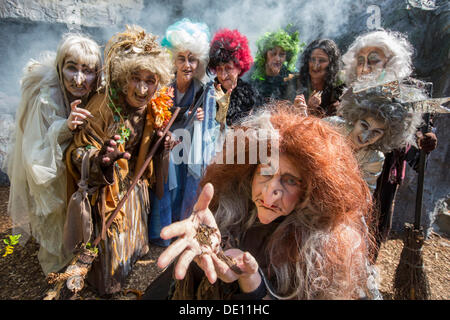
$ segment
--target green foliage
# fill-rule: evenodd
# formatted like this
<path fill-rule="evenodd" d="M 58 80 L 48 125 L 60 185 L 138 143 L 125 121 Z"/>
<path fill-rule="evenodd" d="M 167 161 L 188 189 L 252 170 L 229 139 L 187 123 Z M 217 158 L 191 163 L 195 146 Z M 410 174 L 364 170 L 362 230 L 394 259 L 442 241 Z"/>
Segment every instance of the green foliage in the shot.
<path fill-rule="evenodd" d="M 5 252 L 3 256 L 4 257 L 8 255 L 13 253 L 14 249 L 14 246 L 17 245 L 21 236 L 21 234 L 16 234 L 18 235 L 9 235 L 8 238 L 2 240 L 6 244 L 5 251 Z"/>
<path fill-rule="evenodd" d="M 98 248 L 96 247 L 92 247 L 92 244 L 89 242 L 88 242 L 85 247 L 92 252 L 95 252 L 93 253 L 98 254 Z"/>
<path fill-rule="evenodd" d="M 121 113 L 122 111 L 122 107 L 115 105 L 118 100 L 118 93 L 116 89 L 110 87 L 109 92 L 109 102 L 108 104 L 111 109 L 113 112 L 113 116 L 114 122 L 122 122 L 123 118 Z M 121 138 L 116 141 L 120 144 L 124 144 L 129 138 L 130 134 L 131 133 L 129 129 L 125 127 L 126 126 L 122 123 L 119 128 L 119 132 L 117 133 Z"/>

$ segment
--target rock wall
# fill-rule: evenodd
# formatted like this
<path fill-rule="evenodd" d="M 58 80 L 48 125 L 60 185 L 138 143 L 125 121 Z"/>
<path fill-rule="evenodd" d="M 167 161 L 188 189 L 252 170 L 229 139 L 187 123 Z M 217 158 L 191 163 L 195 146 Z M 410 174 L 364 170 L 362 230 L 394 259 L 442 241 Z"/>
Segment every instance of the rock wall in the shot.
<path fill-rule="evenodd" d="M 60 23 L 75 27 L 83 26 L 86 27 L 101 27 L 106 28 L 115 25 L 119 25 L 133 21 L 140 19 L 140 13 L 144 6 L 143 0 L 98 0 L 94 1 L 78 0 L 61 0 L 57 1 L 51 0 L 36 0 L 32 1 L 26 0 L 8 0 L 1 3 L 0 8 L 0 19 L 8 19 L 48 23 Z"/>

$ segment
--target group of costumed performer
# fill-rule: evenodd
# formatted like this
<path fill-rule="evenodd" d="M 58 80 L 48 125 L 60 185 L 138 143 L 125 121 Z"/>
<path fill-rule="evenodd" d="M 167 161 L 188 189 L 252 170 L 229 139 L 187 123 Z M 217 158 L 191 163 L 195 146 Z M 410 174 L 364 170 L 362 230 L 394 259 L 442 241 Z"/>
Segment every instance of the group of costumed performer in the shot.
<path fill-rule="evenodd" d="M 300 53 L 304 44 L 300 43 L 299 32 L 290 32 L 289 26 L 285 29 L 281 29 L 275 32 L 268 32 L 258 39 L 256 44 L 257 48 L 253 70 L 251 71 L 250 82 L 264 100 L 267 101 L 271 99 L 278 100 L 286 100 L 293 101 L 296 94 L 295 83 L 292 78 L 297 71 L 296 64 Z"/>
<path fill-rule="evenodd" d="M 206 24 L 192 22 L 188 19 L 183 19 L 168 27 L 161 44 L 168 49 L 172 56 L 172 60 L 175 71 L 175 79 L 170 85 L 174 91 L 174 107 L 181 107 L 180 111 L 171 128 L 172 135 L 181 142 L 170 153 L 167 151 L 160 155 L 159 161 L 164 169 L 159 171 L 164 175 L 164 190 L 150 191 L 152 206 L 149 227 L 149 242 L 162 246 L 168 246 L 170 241 L 161 239 L 159 235 L 162 228 L 177 220 L 184 219 L 194 204 L 199 180 L 204 170 L 215 152 L 214 137 L 217 130 L 215 93 L 212 82 L 205 83 L 206 69 L 209 59 L 209 30 Z"/>
<path fill-rule="evenodd" d="M 148 252 L 148 237 L 147 218 L 150 207 L 148 187 L 158 183 L 155 172 L 158 168 L 151 162 L 144 173 L 128 196 L 125 203 L 107 231 L 104 224 L 127 191 L 133 178 L 143 165 L 151 144 L 157 137 L 156 132 L 167 123 L 171 115 L 169 110 L 171 99 L 170 93 L 167 87 L 173 76 L 170 55 L 156 42 L 156 37 L 146 32 L 138 26 L 127 27 L 126 31 L 113 35 L 105 47 L 105 88 L 91 99 L 86 107 L 94 117 L 85 120 L 85 123 L 76 134 L 66 153 L 66 162 L 68 174 L 68 194 L 72 194 L 80 177 L 82 161 L 86 152 L 89 159 L 88 182 L 92 207 L 93 239 L 100 235 L 102 239 L 98 246 L 98 256 L 94 261 L 86 280 L 102 295 L 115 293 L 120 290 L 134 263 L 144 254 Z"/>
<path fill-rule="evenodd" d="M 412 62 L 413 48 L 403 34 L 386 30 L 377 30 L 358 36 L 349 48 L 342 58 L 344 64 L 343 71 L 344 81 L 348 87 L 353 87 L 353 91 L 360 91 L 366 88 L 376 86 L 398 80 L 403 101 L 422 100 L 430 96 L 432 92 L 431 83 L 426 83 L 411 77 L 413 72 L 413 66 Z M 376 260 L 381 242 L 387 239 L 391 227 L 395 197 L 398 187 L 403 181 L 407 161 L 416 171 L 419 157 L 419 150 L 423 150 L 428 153 L 435 149 L 437 144 L 437 137 L 432 131 L 423 135 L 419 129 L 416 133 L 417 139 L 416 144 L 412 143 L 384 154 L 385 159 L 382 170 L 378 178 L 374 195 L 375 202 L 377 206 L 378 218 L 374 229 L 376 234 L 377 246 L 374 256 Z"/>
<path fill-rule="evenodd" d="M 31 234 L 39 244 L 38 260 L 45 275 L 59 271 L 71 260 L 71 253 L 66 254 L 63 245 L 63 230 L 65 221 L 67 201 L 66 188 L 66 168 L 64 158 L 64 153 L 71 142 L 80 120 L 91 115 L 83 107 L 98 88 L 102 65 L 100 48 L 93 40 L 79 34 L 70 33 L 65 35 L 59 44 L 56 53 L 50 52 L 43 54 L 39 61 L 32 60 L 26 65 L 21 82 L 21 101 L 16 113 L 16 122 L 14 138 L 7 162 L 7 172 L 11 183 L 8 206 L 8 211 L 15 226 L 14 234 L 20 234 L 24 243 Z"/>
<path fill-rule="evenodd" d="M 437 146 L 434 133 L 420 134 L 421 117 L 406 107 L 408 102 L 425 99 L 431 92 L 431 85 L 412 78 L 412 47 L 401 34 L 385 31 L 370 32 L 357 38 L 343 57 L 345 82 L 349 89 L 342 96 L 343 86 L 339 81 L 340 51 L 331 39 L 314 40 L 304 51 L 300 75 L 295 72 L 295 63 L 302 48 L 297 34 L 284 30 L 265 34 L 258 42 L 258 52 L 250 83 L 241 79 L 253 64 L 247 38 L 237 30 L 220 29 L 209 44 L 208 26 L 183 19 L 169 27 L 161 44 L 154 37 L 135 25 L 112 37 L 105 49 L 105 87 L 100 87 L 101 56 L 98 44 L 82 35 L 65 36 L 56 53 L 28 63 L 22 82 L 22 100 L 17 112 L 14 150 L 8 160 L 8 172 L 11 182 L 9 209 L 13 221 L 40 242 L 39 261 L 45 274 L 58 271 L 70 261 L 73 253 L 63 249 L 63 232 L 68 196 L 72 195 L 80 178 L 83 159 L 89 159 L 88 180 L 93 230 L 90 239 L 102 235 L 98 254 L 87 280 L 102 294 L 118 293 L 136 260 L 148 251 L 148 241 L 167 247 L 157 263 L 163 268 L 179 255 L 178 263 L 171 266 L 147 289 L 147 297 L 260 299 L 267 296 L 284 299 L 373 298 L 376 291 L 369 281 L 381 241 L 385 240 L 390 228 L 396 191 L 403 178 L 406 161 L 416 169 L 419 149 L 430 152 Z M 251 138 L 259 143 L 267 130 L 280 137 L 279 170 L 269 176 L 261 173 L 268 163 L 229 165 L 210 163 L 217 151 L 229 152 L 220 142 L 229 127 L 257 131 L 256 136 L 247 137 L 247 156 Z M 108 231 L 104 225 L 141 167 L 152 143 L 169 120 L 175 107 L 182 108 L 171 129 L 173 140 L 167 140 L 127 198 L 126 202 Z M 196 231 L 205 224 L 216 228 L 212 235 L 213 247 L 206 247 L 197 241 Z M 278 101 L 265 110 L 262 99 L 295 101 L 287 108 Z M 370 256 L 372 241 L 370 222 L 375 226 L 375 256 Z M 232 267 L 224 262 L 222 249 L 238 263 Z M 302 117 L 293 106 L 304 106 L 312 116 Z M 333 116 L 337 111 L 338 116 L 325 118 L 339 130 L 315 117 Z M 206 73 L 217 75 L 213 81 L 205 84 Z M 371 216 L 371 193 L 375 206 L 376 219 Z"/>

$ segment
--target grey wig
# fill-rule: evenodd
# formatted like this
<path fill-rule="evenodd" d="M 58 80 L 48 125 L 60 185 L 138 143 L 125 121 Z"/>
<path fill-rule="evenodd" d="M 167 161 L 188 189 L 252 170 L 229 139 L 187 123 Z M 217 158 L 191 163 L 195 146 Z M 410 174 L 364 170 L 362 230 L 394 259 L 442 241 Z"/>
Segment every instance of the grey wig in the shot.
<path fill-rule="evenodd" d="M 401 104 L 405 100 L 399 99 L 391 99 L 386 97 L 370 95 L 361 95 L 358 99 L 352 95 L 346 97 L 344 96 L 337 114 L 344 118 L 347 124 L 352 127 L 356 121 L 370 117 L 382 122 L 386 125 L 383 137 L 368 147 L 381 151 L 385 153 L 405 146 L 409 144 L 416 146 L 416 141 L 415 134 L 422 122 L 421 114 L 410 112 Z"/>

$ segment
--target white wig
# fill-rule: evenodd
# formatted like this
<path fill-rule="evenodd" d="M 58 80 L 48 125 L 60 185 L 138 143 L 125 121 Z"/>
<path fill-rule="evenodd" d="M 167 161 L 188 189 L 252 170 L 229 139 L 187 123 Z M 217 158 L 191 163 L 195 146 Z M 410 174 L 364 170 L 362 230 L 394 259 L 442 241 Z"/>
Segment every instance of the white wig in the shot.
<path fill-rule="evenodd" d="M 376 47 L 382 49 L 388 60 L 385 69 L 386 74 L 382 82 L 386 82 L 394 80 L 402 80 L 410 76 L 413 70 L 412 63 L 413 48 L 405 36 L 398 32 L 383 30 L 377 30 L 358 36 L 354 42 L 350 46 L 347 52 L 341 57 L 344 64 L 344 68 L 343 70 L 345 83 L 349 86 L 356 81 L 356 76 L 357 56 L 361 49 L 368 47 Z"/>
<path fill-rule="evenodd" d="M 209 42 L 210 34 L 208 26 L 203 23 L 199 23 L 191 22 L 189 19 L 185 18 L 169 26 L 161 43 L 161 45 L 168 48 L 172 54 L 172 58 L 175 60 L 179 52 L 190 51 L 199 61 L 199 65 L 194 76 L 196 79 L 201 80 L 205 75 L 209 57 Z"/>

